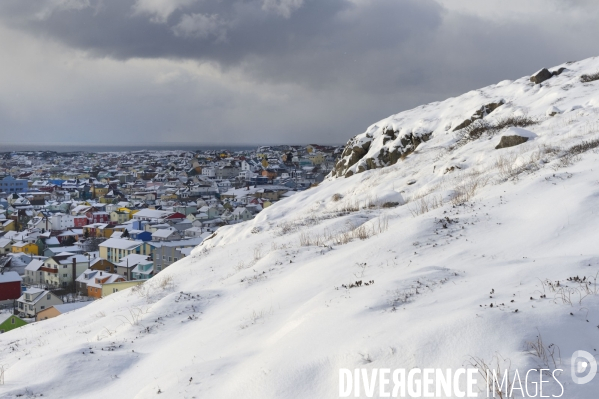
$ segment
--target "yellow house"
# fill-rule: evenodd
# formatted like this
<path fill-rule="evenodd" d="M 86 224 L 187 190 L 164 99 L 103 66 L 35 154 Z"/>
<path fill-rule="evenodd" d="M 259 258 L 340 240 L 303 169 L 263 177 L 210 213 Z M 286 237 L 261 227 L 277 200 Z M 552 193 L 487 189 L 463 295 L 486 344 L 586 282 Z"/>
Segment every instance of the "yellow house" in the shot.
<path fill-rule="evenodd" d="M 173 193 L 174 194 L 165 194 L 160 197 L 160 198 L 162 201 L 177 200 L 177 195 Z"/>
<path fill-rule="evenodd" d="M 115 263 L 119 262 L 124 257 L 132 254 L 149 255 L 152 253 L 153 246 L 147 242 L 117 238 L 110 238 L 99 245 L 99 253 L 100 257 Z"/>
<path fill-rule="evenodd" d="M 314 165 L 319 165 L 325 162 L 325 157 L 323 153 L 314 153 L 309 156 L 309 158 Z"/>
<path fill-rule="evenodd" d="M 136 209 L 132 210 L 126 207 L 120 207 L 122 208 L 117 208 L 116 212 L 121 212 L 127 214 L 128 218 L 127 220 L 131 220 L 133 215 L 138 212 L 140 211 Z"/>
<path fill-rule="evenodd" d="M 21 242 L 17 242 L 12 245 L 12 252 L 15 253 L 24 253 L 32 255 L 38 255 L 38 246 L 32 243 Z"/>
<path fill-rule="evenodd" d="M 110 213 L 110 218 L 111 222 L 119 224 L 127 222 L 130 218 L 130 212 L 114 211 Z"/>
<path fill-rule="evenodd" d="M 140 285 L 148 280 L 132 280 L 130 281 L 122 281 L 111 283 L 107 283 L 102 285 L 102 289 L 101 296 L 105 297 L 113 293 L 115 293 L 135 286 Z"/>
<path fill-rule="evenodd" d="M 4 221 L 0 221 L 0 231 L 8 232 L 9 231 L 15 231 L 15 221 L 13 220 L 2 220 Z"/>
<path fill-rule="evenodd" d="M 92 198 L 96 198 L 101 197 L 105 195 L 109 192 L 110 188 L 107 186 L 102 186 L 92 185 L 90 190 L 92 195 Z"/>

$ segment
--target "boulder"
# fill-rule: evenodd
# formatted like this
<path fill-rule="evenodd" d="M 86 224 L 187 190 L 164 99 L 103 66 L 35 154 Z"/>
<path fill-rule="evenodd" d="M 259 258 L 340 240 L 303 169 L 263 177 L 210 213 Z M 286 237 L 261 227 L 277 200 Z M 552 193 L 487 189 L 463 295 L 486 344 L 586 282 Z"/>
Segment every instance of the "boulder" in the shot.
<path fill-rule="evenodd" d="M 506 148 L 515 146 L 523 143 L 528 141 L 528 139 L 529 138 L 515 135 L 513 136 L 502 136 L 500 142 L 495 148 L 496 149 Z"/>
<path fill-rule="evenodd" d="M 534 83 L 535 84 L 539 84 L 549 79 L 553 76 L 554 76 L 548 69 L 544 68 L 538 72 L 534 75 L 530 77 L 530 81 Z"/>
<path fill-rule="evenodd" d="M 495 148 L 496 149 L 507 148 L 519 145 L 526 142 L 531 139 L 533 139 L 538 136 L 533 132 L 522 128 L 515 127 L 511 127 L 506 130 L 505 135 L 502 136 L 499 143 Z"/>

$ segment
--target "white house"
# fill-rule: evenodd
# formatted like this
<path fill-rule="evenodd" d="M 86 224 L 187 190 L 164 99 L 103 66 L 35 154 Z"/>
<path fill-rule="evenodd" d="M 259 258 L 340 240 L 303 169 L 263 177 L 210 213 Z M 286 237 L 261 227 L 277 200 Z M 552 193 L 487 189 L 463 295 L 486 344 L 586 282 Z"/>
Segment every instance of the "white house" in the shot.
<path fill-rule="evenodd" d="M 232 213 L 232 220 L 237 221 L 246 221 L 252 219 L 253 217 L 252 213 L 247 209 L 244 207 L 237 207 Z"/>
<path fill-rule="evenodd" d="M 28 284 L 39 284 L 43 282 L 43 272 L 40 268 L 44 266 L 44 261 L 41 259 L 33 259 L 25 268 L 24 282 Z"/>
<path fill-rule="evenodd" d="M 38 312 L 54 305 L 63 304 L 63 301 L 57 296 L 49 291 L 35 288 L 29 288 L 17 301 L 17 307 L 20 314 L 24 314 L 24 317 L 35 317 Z"/>

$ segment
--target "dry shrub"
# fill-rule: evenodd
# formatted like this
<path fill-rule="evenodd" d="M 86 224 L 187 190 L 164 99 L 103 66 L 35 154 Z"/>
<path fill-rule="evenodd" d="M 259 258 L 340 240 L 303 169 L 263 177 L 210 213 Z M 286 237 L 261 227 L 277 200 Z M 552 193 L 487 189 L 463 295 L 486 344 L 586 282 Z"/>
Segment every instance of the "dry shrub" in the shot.
<path fill-rule="evenodd" d="M 512 116 L 494 121 L 489 121 L 485 119 L 478 119 L 459 131 L 458 136 L 458 140 L 455 147 L 460 147 L 471 141 L 478 140 L 484 135 L 492 137 L 504 129 L 510 127 L 525 127 L 538 124 L 539 120 L 526 116 Z"/>
<path fill-rule="evenodd" d="M 337 202 L 343 198 L 341 194 L 337 193 L 333 195 L 331 199 L 332 199 L 333 202 Z"/>
<path fill-rule="evenodd" d="M 408 205 L 408 210 L 409 208 L 411 214 L 415 217 L 422 214 L 426 213 L 432 210 L 443 206 L 443 199 L 441 195 L 436 195 L 432 196 L 428 196 L 419 198 Z"/>
<path fill-rule="evenodd" d="M 588 83 L 594 81 L 599 80 L 599 72 L 595 72 L 597 73 L 589 74 L 584 74 L 580 77 L 580 81 L 584 83 Z"/>
<path fill-rule="evenodd" d="M 460 182 L 454 189 L 455 193 L 451 200 L 453 205 L 459 205 L 470 201 L 476 194 L 480 188 L 485 186 L 488 182 L 489 178 L 476 169 L 472 171 L 464 174 L 463 178 Z"/>

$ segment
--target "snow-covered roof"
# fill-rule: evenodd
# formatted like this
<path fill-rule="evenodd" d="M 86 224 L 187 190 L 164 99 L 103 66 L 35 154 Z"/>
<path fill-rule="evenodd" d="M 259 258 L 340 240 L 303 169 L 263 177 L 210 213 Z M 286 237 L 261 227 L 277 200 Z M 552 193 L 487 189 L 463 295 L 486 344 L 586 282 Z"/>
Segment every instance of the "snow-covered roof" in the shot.
<path fill-rule="evenodd" d="M 0 283 L 17 282 L 21 282 L 22 280 L 21 276 L 16 272 L 14 271 L 9 271 L 7 272 L 2 273 L 4 274 L 0 274 Z"/>
<path fill-rule="evenodd" d="M 38 271 L 40 267 L 42 267 L 44 263 L 44 261 L 40 259 L 33 259 L 25 268 L 25 270 L 30 271 Z"/>
<path fill-rule="evenodd" d="M 130 250 L 135 248 L 143 244 L 143 241 L 123 239 L 121 238 L 111 238 L 98 245 L 101 247 L 105 247 L 126 250 Z"/>
<path fill-rule="evenodd" d="M 167 238 L 176 233 L 176 230 L 163 229 L 159 229 L 152 233 L 152 237 L 159 238 Z"/>
<path fill-rule="evenodd" d="M 120 260 L 116 265 L 120 267 L 132 267 L 138 264 L 139 263 L 147 261 L 148 257 L 147 255 L 134 254 L 130 254 L 120 259 Z"/>
<path fill-rule="evenodd" d="M 89 305 L 93 301 L 87 301 L 83 302 L 78 302 L 68 303 L 57 305 L 51 306 L 54 307 L 59 313 L 63 314 Z"/>

